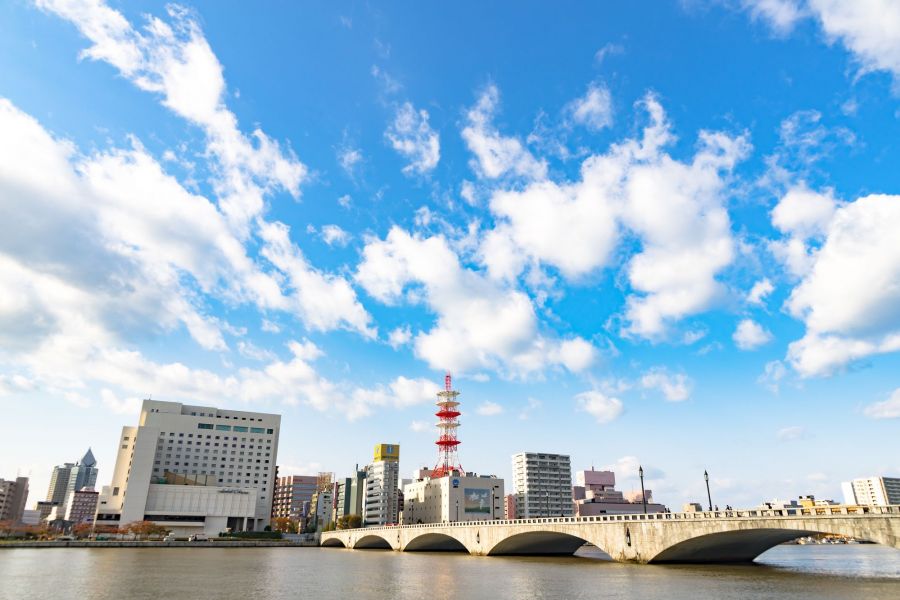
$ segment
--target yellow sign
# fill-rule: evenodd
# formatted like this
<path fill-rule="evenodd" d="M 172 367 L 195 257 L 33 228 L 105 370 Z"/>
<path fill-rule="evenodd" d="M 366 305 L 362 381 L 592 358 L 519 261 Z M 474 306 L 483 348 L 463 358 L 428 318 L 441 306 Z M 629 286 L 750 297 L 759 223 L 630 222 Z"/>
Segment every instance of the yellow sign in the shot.
<path fill-rule="evenodd" d="M 382 461 L 399 462 L 399 445 L 395 444 L 379 444 L 375 446 L 374 453 L 374 461 Z"/>

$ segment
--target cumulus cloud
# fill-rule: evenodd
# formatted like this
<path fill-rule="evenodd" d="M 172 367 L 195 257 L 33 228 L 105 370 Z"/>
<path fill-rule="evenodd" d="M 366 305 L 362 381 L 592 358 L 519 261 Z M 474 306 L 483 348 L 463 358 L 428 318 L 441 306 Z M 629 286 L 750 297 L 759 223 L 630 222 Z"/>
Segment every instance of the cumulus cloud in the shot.
<path fill-rule="evenodd" d="M 749 10 L 752 17 L 756 20 L 763 20 L 778 34 L 786 34 L 791 32 L 797 22 L 806 16 L 803 6 L 796 0 L 742 0 L 742 5 Z"/>
<path fill-rule="evenodd" d="M 499 404 L 489 401 L 485 401 L 479 405 L 476 409 L 476 414 L 483 416 L 492 416 L 500 414 L 504 412 L 503 407 Z"/>
<path fill-rule="evenodd" d="M 493 83 L 485 88 L 475 105 L 467 113 L 465 126 L 461 134 L 468 148 L 475 156 L 471 164 L 476 173 L 487 179 L 499 179 L 507 174 L 528 180 L 544 179 L 547 173 L 547 165 L 545 161 L 536 159 L 517 138 L 503 136 L 493 123 L 499 102 L 499 91 Z"/>
<path fill-rule="evenodd" d="M 751 319 L 743 319 L 739 323 L 732 337 L 738 348 L 742 350 L 753 350 L 767 343 L 772 340 L 772 335 L 760 325 Z"/>
<path fill-rule="evenodd" d="M 565 112 L 573 123 L 585 126 L 591 130 L 596 131 L 610 126 L 613 121 L 613 111 L 611 95 L 607 87 L 597 83 L 591 83 L 583 96 L 574 100 L 566 106 Z"/>
<path fill-rule="evenodd" d="M 765 303 L 765 299 L 774 291 L 774 286 L 768 278 L 765 278 L 755 283 L 747 295 L 746 299 L 749 304 L 758 305 L 762 305 Z"/>
<path fill-rule="evenodd" d="M 531 300 L 523 292 L 499 284 L 463 266 L 445 238 L 439 235 L 423 237 L 393 226 L 384 240 L 372 239 L 365 246 L 355 279 L 371 296 L 388 305 L 423 302 L 438 317 L 433 327 L 416 335 L 413 342 L 415 354 L 433 368 L 467 372 L 483 368 L 500 370 L 510 376 L 522 376 L 544 370 L 548 366 L 559 365 L 576 372 L 584 369 L 594 361 L 596 351 L 590 343 L 576 336 L 562 341 L 539 333 L 537 318 Z"/>
<path fill-rule="evenodd" d="M 632 293 L 626 298 L 624 334 L 654 339 L 664 337 L 671 323 L 709 307 L 722 293 L 716 275 L 733 261 L 734 252 L 730 221 L 724 204 L 728 172 L 750 151 L 745 135 L 733 137 L 720 132 L 700 132 L 698 149 L 690 163 L 675 161 L 662 149 L 674 139 L 661 104 L 650 94 L 640 104 L 650 116 L 650 123 L 644 128 L 640 139 L 628 139 L 611 146 L 607 153 L 590 156 L 582 164 L 580 181 L 559 183 L 545 179 L 521 189 L 500 189 L 493 194 L 490 205 L 498 224 L 484 236 L 479 256 L 493 278 L 507 280 L 516 279 L 531 262 L 558 268 L 567 279 L 575 280 L 609 264 L 624 230 L 629 230 L 641 240 L 641 250 L 631 258 L 626 268 Z"/>
<path fill-rule="evenodd" d="M 891 394 L 889 399 L 871 404 L 865 407 L 864 414 L 868 417 L 875 419 L 896 419 L 900 418 L 900 387 Z"/>
<path fill-rule="evenodd" d="M 388 342 L 395 350 L 408 344 L 412 338 L 412 332 L 408 325 L 394 329 L 389 333 Z"/>
<path fill-rule="evenodd" d="M 339 226 L 332 224 L 322 226 L 321 231 L 321 236 L 324 242 L 329 245 L 346 246 L 351 238 L 350 234 Z"/>
<path fill-rule="evenodd" d="M 603 424 L 613 421 L 623 412 L 623 402 L 617 398 L 608 396 L 601 392 L 596 390 L 591 391 L 583 392 L 575 396 L 576 401 L 579 409 L 590 414 L 596 419 L 598 423 Z"/>
<path fill-rule="evenodd" d="M 786 303 L 787 311 L 806 325 L 805 337 L 790 344 L 788 352 L 788 362 L 803 377 L 828 375 L 857 360 L 879 354 L 900 350 L 900 247 L 897 243 L 897 232 L 900 227 L 900 196 L 870 195 L 849 203 L 837 205 L 828 223 L 818 217 L 801 223 L 805 226 L 812 221 L 821 233 L 821 246 L 807 250 L 808 261 L 799 284 L 793 289 Z"/>
<path fill-rule="evenodd" d="M 693 384 L 690 378 L 683 374 L 678 373 L 674 374 L 668 372 L 665 368 L 659 367 L 654 367 L 643 374 L 640 380 L 640 384 L 644 389 L 651 390 L 655 389 L 659 391 L 668 402 L 680 402 L 686 400 L 690 397 L 691 391 Z"/>
<path fill-rule="evenodd" d="M 757 378 L 757 382 L 765 387 L 774 393 L 778 393 L 780 388 L 780 381 L 786 377 L 788 372 L 783 362 L 777 360 L 766 363 L 763 373 Z"/>
<path fill-rule="evenodd" d="M 390 143 L 392 148 L 409 161 L 403 169 L 404 174 L 424 174 L 434 169 L 438 164 L 440 157 L 440 142 L 439 135 L 429 126 L 429 113 L 423 109 L 417 111 L 410 102 L 405 102 L 398 108 L 394 120 L 385 133 L 385 136 Z"/>

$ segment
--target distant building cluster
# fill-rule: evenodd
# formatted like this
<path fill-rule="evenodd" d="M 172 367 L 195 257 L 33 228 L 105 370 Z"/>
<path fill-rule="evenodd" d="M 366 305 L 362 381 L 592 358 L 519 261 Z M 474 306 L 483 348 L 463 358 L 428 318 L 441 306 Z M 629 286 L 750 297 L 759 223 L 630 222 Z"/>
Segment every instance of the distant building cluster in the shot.
<path fill-rule="evenodd" d="M 463 470 L 458 459 L 459 393 L 452 389 L 449 374 L 438 397 L 438 460 L 435 468 L 417 468 L 409 479 L 400 479 L 400 444 L 378 443 L 367 465 L 355 465 L 349 475 L 336 478 L 332 473 L 278 475 L 277 460 L 281 415 L 213 408 L 150 400 L 143 401 L 138 425 L 122 427 L 116 460 L 109 483 L 97 491 L 98 464 L 90 448 L 79 461 L 54 466 L 46 498 L 27 511 L 28 477 L 0 481 L 0 522 L 60 531 L 120 529 L 133 522 L 149 521 L 179 536 L 257 531 L 271 527 L 286 532 L 311 533 L 325 529 L 468 521 L 669 512 L 644 485 L 641 469 L 641 490 L 618 491 L 614 471 L 589 469 L 578 471 L 573 481 L 570 455 L 543 452 L 522 452 L 512 455 L 512 489 L 499 477 Z M 842 483 L 845 505 L 900 505 L 900 478 L 868 477 Z M 837 504 L 832 500 L 818 500 L 813 496 L 800 496 L 797 500 L 764 502 L 760 508 L 793 510 Z M 705 506 L 694 502 L 684 505 L 683 511 L 703 511 Z"/>

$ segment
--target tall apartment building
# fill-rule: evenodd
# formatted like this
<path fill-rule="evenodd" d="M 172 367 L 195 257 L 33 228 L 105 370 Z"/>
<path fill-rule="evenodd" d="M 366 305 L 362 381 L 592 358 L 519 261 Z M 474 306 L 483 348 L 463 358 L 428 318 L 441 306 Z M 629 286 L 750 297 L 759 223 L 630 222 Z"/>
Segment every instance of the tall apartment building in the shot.
<path fill-rule="evenodd" d="M 11 521 L 18 523 L 22 521 L 28 494 L 29 486 L 29 479 L 26 477 L 18 477 L 14 480 L 6 480 L 0 479 L 0 521 Z"/>
<path fill-rule="evenodd" d="M 366 484 L 364 525 L 382 525 L 398 523 L 399 459 L 399 445 L 393 444 L 380 444 L 375 446 L 374 459 L 367 469 Z"/>
<path fill-rule="evenodd" d="M 98 471 L 96 459 L 89 448 L 81 460 L 74 463 L 67 463 L 54 467 L 51 476 L 46 501 L 56 503 L 59 508 L 58 513 L 61 517 L 67 511 L 68 501 L 72 494 L 78 490 L 95 487 Z"/>
<path fill-rule="evenodd" d="M 571 461 L 569 455 L 529 452 L 522 452 L 512 456 L 513 470 L 513 491 L 517 497 L 516 512 L 518 519 L 529 518 L 573 516 Z"/>
<path fill-rule="evenodd" d="M 309 507 L 313 494 L 316 490 L 317 476 L 294 475 L 277 478 L 273 499 L 272 518 L 288 518 L 294 521 L 299 521 L 307 516 L 304 512 L 304 506 Z"/>
<path fill-rule="evenodd" d="M 228 410 L 170 402 L 144 400 L 138 425 L 122 427 L 114 473 L 110 485 L 103 488 L 99 501 L 97 523 L 121 524 L 144 520 L 152 521 L 169 528 L 179 536 L 201 531 L 213 535 L 228 529 L 234 531 L 261 530 L 270 522 L 281 416 L 273 414 Z"/>
<path fill-rule="evenodd" d="M 900 504 L 900 478 L 878 477 L 856 479 L 842 483 L 842 489 L 845 504 L 852 505 L 869 505 L 880 506 Z"/>

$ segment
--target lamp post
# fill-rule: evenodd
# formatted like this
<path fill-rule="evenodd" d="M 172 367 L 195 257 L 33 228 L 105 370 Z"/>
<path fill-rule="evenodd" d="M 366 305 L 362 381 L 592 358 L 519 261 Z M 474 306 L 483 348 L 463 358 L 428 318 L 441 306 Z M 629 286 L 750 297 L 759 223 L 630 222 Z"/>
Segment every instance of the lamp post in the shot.
<path fill-rule="evenodd" d="M 457 497 L 456 502 L 456 522 L 459 522 L 459 500 Z"/>
<path fill-rule="evenodd" d="M 639 475 L 641 483 L 643 513 L 647 515 L 647 508 L 645 491 L 644 484 L 644 473 L 642 467 L 643 466 L 639 466 Z"/>
<path fill-rule="evenodd" d="M 709 478 L 708 473 L 705 469 L 704 473 L 704 477 L 706 485 L 708 497 L 709 509 L 711 512 L 713 507 L 712 505 L 709 484 Z"/>

